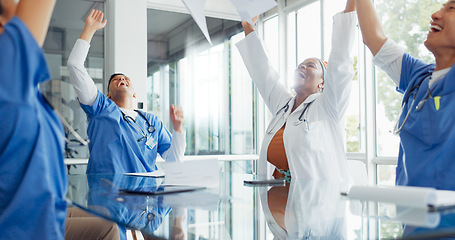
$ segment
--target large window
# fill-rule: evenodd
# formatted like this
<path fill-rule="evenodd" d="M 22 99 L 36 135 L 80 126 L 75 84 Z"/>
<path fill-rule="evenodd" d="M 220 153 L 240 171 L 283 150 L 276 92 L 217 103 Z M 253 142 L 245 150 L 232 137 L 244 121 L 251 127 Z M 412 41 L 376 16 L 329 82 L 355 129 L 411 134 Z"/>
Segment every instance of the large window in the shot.
<path fill-rule="evenodd" d="M 168 129 L 172 129 L 169 119 L 169 104 L 177 104 L 182 106 L 185 113 L 185 119 L 184 126 L 186 130 L 187 142 L 186 155 L 256 154 L 255 129 L 255 101 L 252 83 L 236 48 L 234 44 L 244 38 L 240 22 L 211 18 L 207 18 L 208 25 L 213 45 L 210 46 L 192 19 L 190 15 L 148 9 L 148 19 L 148 110 L 156 115 L 165 122 Z M 163 24 L 156 26 L 157 16 Z"/>

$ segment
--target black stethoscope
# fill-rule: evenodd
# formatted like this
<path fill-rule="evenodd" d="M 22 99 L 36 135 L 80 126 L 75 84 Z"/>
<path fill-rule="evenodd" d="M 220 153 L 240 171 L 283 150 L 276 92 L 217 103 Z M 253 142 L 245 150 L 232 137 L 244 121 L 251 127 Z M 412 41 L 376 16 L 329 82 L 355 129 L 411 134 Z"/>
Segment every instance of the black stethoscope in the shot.
<path fill-rule="evenodd" d="M 277 113 L 273 123 L 271 122 L 268 127 L 266 132 L 267 134 L 271 134 L 280 120 L 281 120 L 281 118 L 289 109 L 289 102 L 293 99 L 290 99 L 286 104 L 286 105 L 281 108 Z M 294 122 L 294 125 L 297 126 L 304 122 L 305 122 L 306 125 L 306 129 L 309 130 L 309 123 L 307 119 L 305 118 L 303 118 L 309 107 L 314 101 L 313 99 L 311 102 L 307 103 L 301 114 L 296 122 Z M 281 116 L 279 117 L 277 116 L 281 114 Z"/>
<path fill-rule="evenodd" d="M 133 110 L 136 112 L 145 119 L 148 125 L 148 133 L 146 133 L 142 127 L 130 116 L 125 114 L 121 111 L 124 120 L 133 128 L 139 133 L 143 136 L 137 140 L 139 142 L 143 140 L 148 138 L 148 134 L 152 134 L 155 130 L 155 128 L 145 116 L 143 113 L 137 110 Z M 136 124 L 139 128 L 139 129 L 134 126 L 131 122 L 131 121 Z"/>

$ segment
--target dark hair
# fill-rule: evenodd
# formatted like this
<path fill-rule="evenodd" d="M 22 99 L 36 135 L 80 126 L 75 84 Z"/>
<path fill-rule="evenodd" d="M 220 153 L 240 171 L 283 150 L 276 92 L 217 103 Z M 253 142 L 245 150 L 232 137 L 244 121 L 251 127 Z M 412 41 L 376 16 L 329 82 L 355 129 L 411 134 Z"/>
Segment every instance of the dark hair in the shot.
<path fill-rule="evenodd" d="M 122 75 L 126 77 L 126 75 L 122 73 L 115 73 L 111 75 L 109 79 L 107 89 L 107 93 L 109 93 L 109 87 L 112 80 L 115 76 Z"/>
<path fill-rule="evenodd" d="M 3 7 L 2 6 L 2 2 L 1 4 L 2 0 L 0 0 L 0 15 L 2 15 L 4 11 Z"/>

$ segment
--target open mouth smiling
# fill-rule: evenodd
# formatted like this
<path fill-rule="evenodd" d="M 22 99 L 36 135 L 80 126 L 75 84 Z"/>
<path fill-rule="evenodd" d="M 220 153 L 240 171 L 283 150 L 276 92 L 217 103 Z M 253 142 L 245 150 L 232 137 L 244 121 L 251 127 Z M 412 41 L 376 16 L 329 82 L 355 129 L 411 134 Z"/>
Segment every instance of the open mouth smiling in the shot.
<path fill-rule="evenodd" d="M 429 29 L 430 33 L 434 33 L 442 31 L 443 28 L 440 26 L 435 24 L 431 24 L 429 27 Z"/>
<path fill-rule="evenodd" d="M 128 87 L 128 83 L 127 85 L 126 81 L 121 81 L 118 83 L 118 87 L 123 86 L 124 86 Z"/>

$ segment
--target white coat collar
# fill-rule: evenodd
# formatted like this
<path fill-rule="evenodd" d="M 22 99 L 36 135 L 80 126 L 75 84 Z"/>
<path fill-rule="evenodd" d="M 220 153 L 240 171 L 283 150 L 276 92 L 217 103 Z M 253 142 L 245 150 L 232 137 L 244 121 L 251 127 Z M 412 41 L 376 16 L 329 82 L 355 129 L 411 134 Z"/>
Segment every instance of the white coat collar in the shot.
<path fill-rule="evenodd" d="M 301 104 L 294 110 L 297 111 L 301 109 L 307 104 L 314 101 L 315 99 L 321 95 L 321 93 L 315 93 L 310 95 L 309 95 L 302 104 Z M 295 98 L 294 96 L 294 101 L 292 101 L 292 104 L 295 104 Z M 292 110 L 293 107 L 294 106 L 290 106 Z"/>

